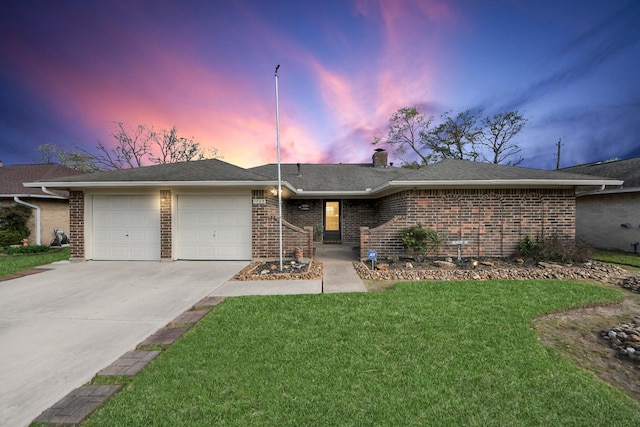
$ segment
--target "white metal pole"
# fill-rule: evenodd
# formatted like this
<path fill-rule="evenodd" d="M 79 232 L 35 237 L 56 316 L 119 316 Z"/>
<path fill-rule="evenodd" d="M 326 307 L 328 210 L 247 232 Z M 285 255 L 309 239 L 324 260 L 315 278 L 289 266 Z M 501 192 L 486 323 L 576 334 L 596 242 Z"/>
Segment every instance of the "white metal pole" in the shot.
<path fill-rule="evenodd" d="M 279 230 L 279 264 L 280 272 L 283 272 L 283 247 L 282 224 L 282 200 L 281 177 L 280 141 L 279 109 L 278 82 L 278 70 L 281 65 L 277 65 L 275 69 L 275 83 L 276 105 L 276 122 L 277 144 L 277 160 L 278 182 L 278 208 Z"/>

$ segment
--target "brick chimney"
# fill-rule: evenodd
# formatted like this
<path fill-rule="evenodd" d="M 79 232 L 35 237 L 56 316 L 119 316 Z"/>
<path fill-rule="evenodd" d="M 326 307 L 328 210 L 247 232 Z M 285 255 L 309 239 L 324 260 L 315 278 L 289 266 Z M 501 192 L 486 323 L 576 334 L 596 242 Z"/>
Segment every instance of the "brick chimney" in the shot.
<path fill-rule="evenodd" d="M 379 148 L 374 150 L 375 151 L 372 158 L 373 162 L 373 167 L 383 167 L 381 168 L 387 167 L 388 155 L 388 153 L 383 149 Z"/>

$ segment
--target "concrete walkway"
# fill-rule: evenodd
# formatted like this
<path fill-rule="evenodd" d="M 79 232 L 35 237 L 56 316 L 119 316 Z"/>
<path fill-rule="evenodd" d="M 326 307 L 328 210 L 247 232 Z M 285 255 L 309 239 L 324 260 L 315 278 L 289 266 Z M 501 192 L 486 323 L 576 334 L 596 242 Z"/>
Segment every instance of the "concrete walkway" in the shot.
<path fill-rule="evenodd" d="M 314 260 L 323 263 L 324 271 L 322 280 L 274 280 L 252 281 L 227 281 L 212 292 L 210 296 L 232 296 L 312 294 L 329 293 L 356 292 L 366 292 L 365 286 L 353 267 L 352 262 L 357 260 L 357 256 L 354 251 L 355 243 L 332 244 L 316 243 L 315 247 L 316 251 Z"/>
<path fill-rule="evenodd" d="M 354 268 L 352 263 L 358 260 L 354 248 L 358 245 L 354 243 L 332 244 L 324 244 L 320 243 L 315 245 L 316 252 L 315 257 L 316 260 L 323 263 L 323 293 L 353 292 L 366 292 L 366 288 Z"/>

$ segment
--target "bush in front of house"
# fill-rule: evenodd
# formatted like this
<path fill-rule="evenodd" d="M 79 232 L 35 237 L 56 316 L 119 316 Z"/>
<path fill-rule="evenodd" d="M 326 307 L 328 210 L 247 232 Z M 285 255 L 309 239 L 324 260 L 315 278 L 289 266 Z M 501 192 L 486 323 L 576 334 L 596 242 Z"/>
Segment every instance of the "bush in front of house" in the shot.
<path fill-rule="evenodd" d="M 405 247 L 414 253 L 420 255 L 426 254 L 431 251 L 437 251 L 438 247 L 443 243 L 446 238 L 446 235 L 441 235 L 432 229 L 423 227 L 419 222 L 418 224 L 401 230 L 400 235 L 402 241 Z"/>
<path fill-rule="evenodd" d="M 538 261 L 550 261 L 563 263 L 586 262 L 590 260 L 594 254 L 593 248 L 585 242 L 566 236 L 554 235 L 542 240 L 536 240 L 529 233 L 519 244 L 519 247 L 521 255 L 532 258 Z"/>
<path fill-rule="evenodd" d="M 0 247 L 3 247 L 22 243 L 22 240 L 26 238 L 30 235 L 30 231 L 27 226 L 27 222 L 31 214 L 31 210 L 25 206 L 19 205 L 13 205 L 0 208 Z"/>

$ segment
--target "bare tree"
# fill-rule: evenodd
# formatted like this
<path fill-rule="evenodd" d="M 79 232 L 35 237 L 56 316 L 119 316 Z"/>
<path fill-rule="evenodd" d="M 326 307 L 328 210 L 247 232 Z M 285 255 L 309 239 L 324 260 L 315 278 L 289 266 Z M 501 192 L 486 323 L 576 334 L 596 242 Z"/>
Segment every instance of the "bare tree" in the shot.
<path fill-rule="evenodd" d="M 394 153 L 404 160 L 405 164 L 410 164 L 413 162 L 408 161 L 407 156 L 413 157 L 417 155 L 420 160 L 421 164 L 425 165 L 429 163 L 431 156 L 426 145 L 425 135 L 429 132 L 433 117 L 426 119 L 419 111 L 417 106 L 402 108 L 395 112 L 389 120 L 390 124 L 387 138 L 383 140 L 379 137 L 374 138 L 373 145 L 384 144 L 392 146 Z"/>
<path fill-rule="evenodd" d="M 119 122 L 116 130 L 112 135 L 116 142 L 115 147 L 109 148 L 105 143 L 98 143 L 93 152 L 76 146 L 72 151 L 59 149 L 55 144 L 42 144 L 38 149 L 42 162 L 50 162 L 55 157 L 59 163 L 86 172 L 92 172 L 100 170 L 113 170 L 135 168 L 151 164 L 163 164 L 222 157 L 216 148 L 212 147 L 202 150 L 200 143 L 191 138 L 179 137 L 175 126 L 168 130 L 157 132 L 143 125 L 139 125 L 135 128 L 127 129 L 123 123 Z"/>
<path fill-rule="evenodd" d="M 213 157 L 207 157 L 207 153 L 201 149 L 200 144 L 191 138 L 178 137 L 175 125 L 169 130 L 164 130 L 159 134 L 154 135 L 154 145 L 158 148 L 160 155 L 157 157 L 151 157 L 152 162 L 156 164 L 162 164 L 191 161 L 194 160 L 200 160 Z M 218 157 L 217 150 L 215 150 L 214 156 Z"/>
<path fill-rule="evenodd" d="M 84 150 L 86 154 L 93 155 L 93 160 L 99 167 L 111 170 L 132 168 L 144 166 L 144 161 L 149 155 L 152 141 L 156 137 L 152 128 L 148 129 L 143 125 L 139 125 L 135 128 L 128 131 L 121 121 L 117 125 L 117 129 L 112 135 L 116 141 L 116 146 L 113 148 L 109 148 L 103 143 L 98 143 L 95 154 Z"/>
<path fill-rule="evenodd" d="M 507 165 L 515 166 L 520 164 L 525 160 L 521 156 L 514 160 L 508 160 L 510 157 L 518 155 L 521 151 L 521 147 L 516 143 L 512 141 L 514 137 L 522 131 L 528 120 L 523 114 L 516 110 L 511 112 L 494 114 L 492 117 L 484 117 L 483 122 L 482 145 L 487 148 L 490 154 L 489 158 L 485 157 L 486 161 L 496 164 L 501 164 L 506 161 Z"/>

